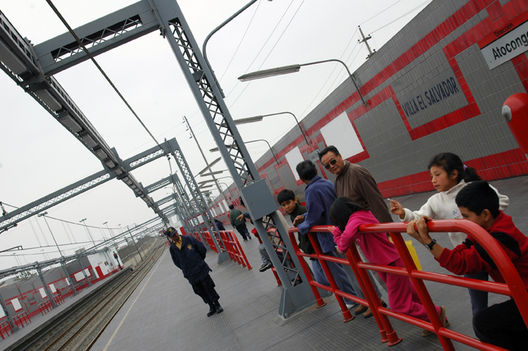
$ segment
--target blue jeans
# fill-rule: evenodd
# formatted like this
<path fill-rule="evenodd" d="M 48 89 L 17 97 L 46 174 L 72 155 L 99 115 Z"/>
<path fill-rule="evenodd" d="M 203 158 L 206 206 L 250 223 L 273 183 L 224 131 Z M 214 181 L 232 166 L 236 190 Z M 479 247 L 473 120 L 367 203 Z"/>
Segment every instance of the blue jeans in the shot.
<path fill-rule="evenodd" d="M 259 244 L 259 247 L 258 247 L 261 258 L 263 264 L 267 264 L 272 262 L 271 261 L 267 252 L 265 248 L 264 244 Z"/>
<path fill-rule="evenodd" d="M 472 311 L 474 317 L 478 312 L 487 308 L 488 306 L 488 292 L 480 290 L 472 289 L 468 289 L 471 301 Z M 476 279 L 481 280 L 488 281 L 488 272 L 478 272 L 480 273 L 469 274 L 465 274 L 464 277 Z"/>
<path fill-rule="evenodd" d="M 341 265 L 336 263 L 326 261 L 327 264 L 330 270 L 339 289 L 345 292 L 358 297 L 365 298 L 362 294 L 360 289 L 355 290 L 351 281 L 345 271 Z M 321 263 L 317 260 L 312 260 L 312 267 L 315 280 L 319 283 L 324 285 L 331 286 L 322 268 Z M 355 304 L 355 302 L 351 300 L 345 298 L 345 304 Z M 325 253 L 325 255 L 332 256 L 336 256 L 336 251 L 333 252 Z M 359 286 L 357 282 L 356 280 L 356 286 Z M 358 291 L 360 295 L 355 291 Z"/>
<path fill-rule="evenodd" d="M 250 238 L 249 233 L 248 231 L 245 223 L 242 224 L 236 227 L 237 230 L 243 238 L 243 240 L 246 240 Z"/>

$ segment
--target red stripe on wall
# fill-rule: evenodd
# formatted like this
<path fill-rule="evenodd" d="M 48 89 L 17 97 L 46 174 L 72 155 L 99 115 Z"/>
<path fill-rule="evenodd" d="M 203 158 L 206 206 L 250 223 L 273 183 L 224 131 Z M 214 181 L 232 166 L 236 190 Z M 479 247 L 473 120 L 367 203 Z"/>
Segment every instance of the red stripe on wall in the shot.
<path fill-rule="evenodd" d="M 436 45 L 443 39 L 482 11 L 487 11 L 488 15 L 477 24 L 443 47 L 443 51 L 466 98 L 467 105 L 446 114 L 416 128 L 411 127 L 391 86 L 387 86 L 369 99 L 370 105 L 366 107 L 362 105 L 348 112 L 348 116 L 355 130 L 356 128 L 354 121 L 384 101 L 391 98 L 410 136 L 414 140 L 418 139 L 479 115 L 480 110 L 456 60 L 456 56 L 473 45 L 493 31 L 499 29 L 526 11 L 528 0 L 512 0 L 502 6 L 498 0 L 471 0 L 378 73 L 360 88 L 362 94 L 366 95 L 377 88 L 395 74 Z M 391 196 L 406 194 L 410 192 L 432 190 L 428 177 L 428 171 L 421 175 L 411 175 L 382 183 Z M 308 135 L 319 134 L 321 128 L 359 101 L 359 96 L 355 91 L 306 131 Z M 483 169 L 486 179 L 497 179 L 527 173 L 524 155 L 523 161 Z M 528 60 L 524 54 L 516 57 L 512 61 L 525 89 L 528 91 Z M 299 137 L 278 154 L 279 158 L 287 152 L 302 143 L 302 136 Z M 356 163 L 369 157 L 368 149 L 363 152 L 348 159 Z M 512 151 L 487 156 L 481 159 L 489 160 L 502 159 Z M 270 165 L 271 160 L 258 169 L 264 169 Z M 405 186 L 401 186 L 402 182 L 410 182 Z M 362 144 L 361 136 L 357 134 Z"/>
<path fill-rule="evenodd" d="M 526 58 L 526 54 L 522 54 L 512 59 L 512 62 L 519 76 L 526 91 L 528 91 L 528 59 Z"/>
<path fill-rule="evenodd" d="M 489 181 L 502 178 L 522 175 L 528 173 L 528 161 L 520 148 L 463 162 L 467 165 L 476 169 L 479 175 L 485 180 Z M 429 191 L 434 190 L 430 180 L 430 176 L 429 171 L 425 171 L 378 183 L 378 187 L 382 193 L 383 197 L 389 197 L 400 196 L 413 193 Z"/>

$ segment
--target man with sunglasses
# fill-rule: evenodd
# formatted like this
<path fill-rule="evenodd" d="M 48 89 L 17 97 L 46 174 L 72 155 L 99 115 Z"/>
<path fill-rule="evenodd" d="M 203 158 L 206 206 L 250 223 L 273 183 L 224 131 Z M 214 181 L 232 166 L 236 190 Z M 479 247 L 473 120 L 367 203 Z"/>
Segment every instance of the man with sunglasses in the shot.
<path fill-rule="evenodd" d="M 175 227 L 170 227 L 163 231 L 171 244 L 169 250 L 174 264 L 182 270 L 184 277 L 188 280 L 196 294 L 202 298 L 205 303 L 209 305 L 210 309 L 206 316 L 209 317 L 216 313 L 220 313 L 224 311 L 219 302 L 219 296 L 215 289 L 215 284 L 209 274 L 212 271 L 205 261 L 206 253 L 206 248 L 200 241 L 190 236 L 180 236 Z"/>
<path fill-rule="evenodd" d="M 393 222 L 392 218 L 374 179 L 367 169 L 357 164 L 353 164 L 343 159 L 341 155 L 335 146 L 328 146 L 319 153 L 319 158 L 322 165 L 329 171 L 337 176 L 335 180 L 335 189 L 338 197 L 346 197 L 361 206 L 370 210 L 380 223 Z"/>

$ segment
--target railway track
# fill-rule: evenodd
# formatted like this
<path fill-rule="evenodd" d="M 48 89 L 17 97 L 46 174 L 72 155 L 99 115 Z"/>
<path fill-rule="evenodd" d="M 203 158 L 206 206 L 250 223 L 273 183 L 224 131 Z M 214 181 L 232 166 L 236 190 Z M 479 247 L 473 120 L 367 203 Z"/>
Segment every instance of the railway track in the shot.
<path fill-rule="evenodd" d="M 129 269 L 124 270 L 116 277 L 74 304 L 64 311 L 44 323 L 28 335 L 6 349 L 10 351 L 20 351 L 24 350 L 35 351 L 76 350 L 74 351 L 89 350 L 110 322 L 154 265 L 162 253 L 165 245 L 160 245 L 154 249 L 149 258 L 144 260 L 135 270 Z"/>

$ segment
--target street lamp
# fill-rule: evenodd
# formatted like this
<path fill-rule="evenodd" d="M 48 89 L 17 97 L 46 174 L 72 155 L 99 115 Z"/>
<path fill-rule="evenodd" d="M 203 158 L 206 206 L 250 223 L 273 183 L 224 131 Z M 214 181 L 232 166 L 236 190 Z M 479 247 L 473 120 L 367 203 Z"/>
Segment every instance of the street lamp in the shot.
<path fill-rule="evenodd" d="M 263 142 L 265 142 L 267 145 L 276 162 L 277 165 L 279 165 L 278 159 L 271 146 L 267 140 L 263 139 L 256 139 L 252 140 L 244 141 L 244 143 Z M 215 152 L 219 151 L 219 147 L 215 147 L 209 150 L 211 152 Z M 226 147 L 229 147 L 227 144 Z M 258 117 L 260 117 L 259 115 Z"/>
<path fill-rule="evenodd" d="M 338 62 L 344 66 L 361 100 L 364 105 L 369 105 L 364 99 L 355 80 L 348 67 L 343 61 L 336 59 L 329 59 L 327 60 L 323 60 L 299 64 L 284 66 L 263 70 L 253 72 L 245 74 L 237 78 L 241 81 L 247 81 L 275 76 L 280 75 L 294 73 L 299 72 L 301 67 L 311 65 L 330 62 Z"/>
<path fill-rule="evenodd" d="M 108 225 L 108 221 L 104 221 L 106 222 L 101 223 L 107 227 L 111 240 L 112 239 L 114 235 L 113 231 Z"/>
<path fill-rule="evenodd" d="M 62 259 L 63 257 L 63 255 L 58 244 L 50 227 L 45 216 L 49 213 L 46 211 L 47 212 L 43 212 L 37 215 L 39 217 L 43 217 L 46 224 L 50 232 L 55 244 L 58 251 Z"/>
<path fill-rule="evenodd" d="M 20 245 L 19 245 L 6 249 L 0 250 L 0 253 L 6 252 L 14 250 L 23 250 L 23 247 Z"/>
<path fill-rule="evenodd" d="M 199 174 L 201 177 L 212 176 L 214 175 L 223 173 L 226 170 L 221 170 L 212 172 L 208 173 L 205 173 Z"/>
<path fill-rule="evenodd" d="M 88 218 L 84 218 L 79 221 L 79 222 L 84 224 L 84 225 L 89 236 L 92 242 L 94 247 L 96 246 L 95 242 L 88 228 L 88 227 L 85 222 L 87 219 Z"/>
<path fill-rule="evenodd" d="M 206 163 L 207 165 L 206 167 L 199 172 L 198 173 L 199 176 L 208 170 L 210 170 L 210 168 L 221 160 L 221 157 L 218 157 L 218 158 L 214 160 L 210 163 Z"/>
<path fill-rule="evenodd" d="M 41 213 L 36 216 L 41 217 L 43 217 L 47 227 L 50 232 L 57 249 L 60 255 L 61 259 L 61 260 L 60 264 L 65 276 L 65 279 L 68 283 L 71 289 L 73 294 L 76 295 L 75 289 L 65 265 L 65 260 L 61 250 L 49 225 L 47 221 L 46 216 L 48 213 L 47 211 Z"/>
<path fill-rule="evenodd" d="M 214 82 L 217 86 L 223 98 L 226 98 L 222 90 L 210 63 L 207 56 L 207 52 L 206 48 L 209 40 L 215 33 L 240 14 L 256 2 L 258 0 L 251 0 L 244 6 L 235 13 L 228 18 L 218 26 L 209 33 L 204 41 L 202 48 L 203 57 L 207 65 L 210 69 L 213 76 Z"/>
<path fill-rule="evenodd" d="M 291 112 L 285 111 L 281 112 L 260 115 L 244 118 L 234 120 L 234 123 L 237 125 L 256 122 L 260 121 L 265 117 L 274 116 L 283 114 L 287 114 L 292 116 L 295 119 L 296 123 L 300 130 L 307 144 L 308 145 L 312 145 L 311 144 L 305 132 L 296 116 L 296 115 Z"/>

